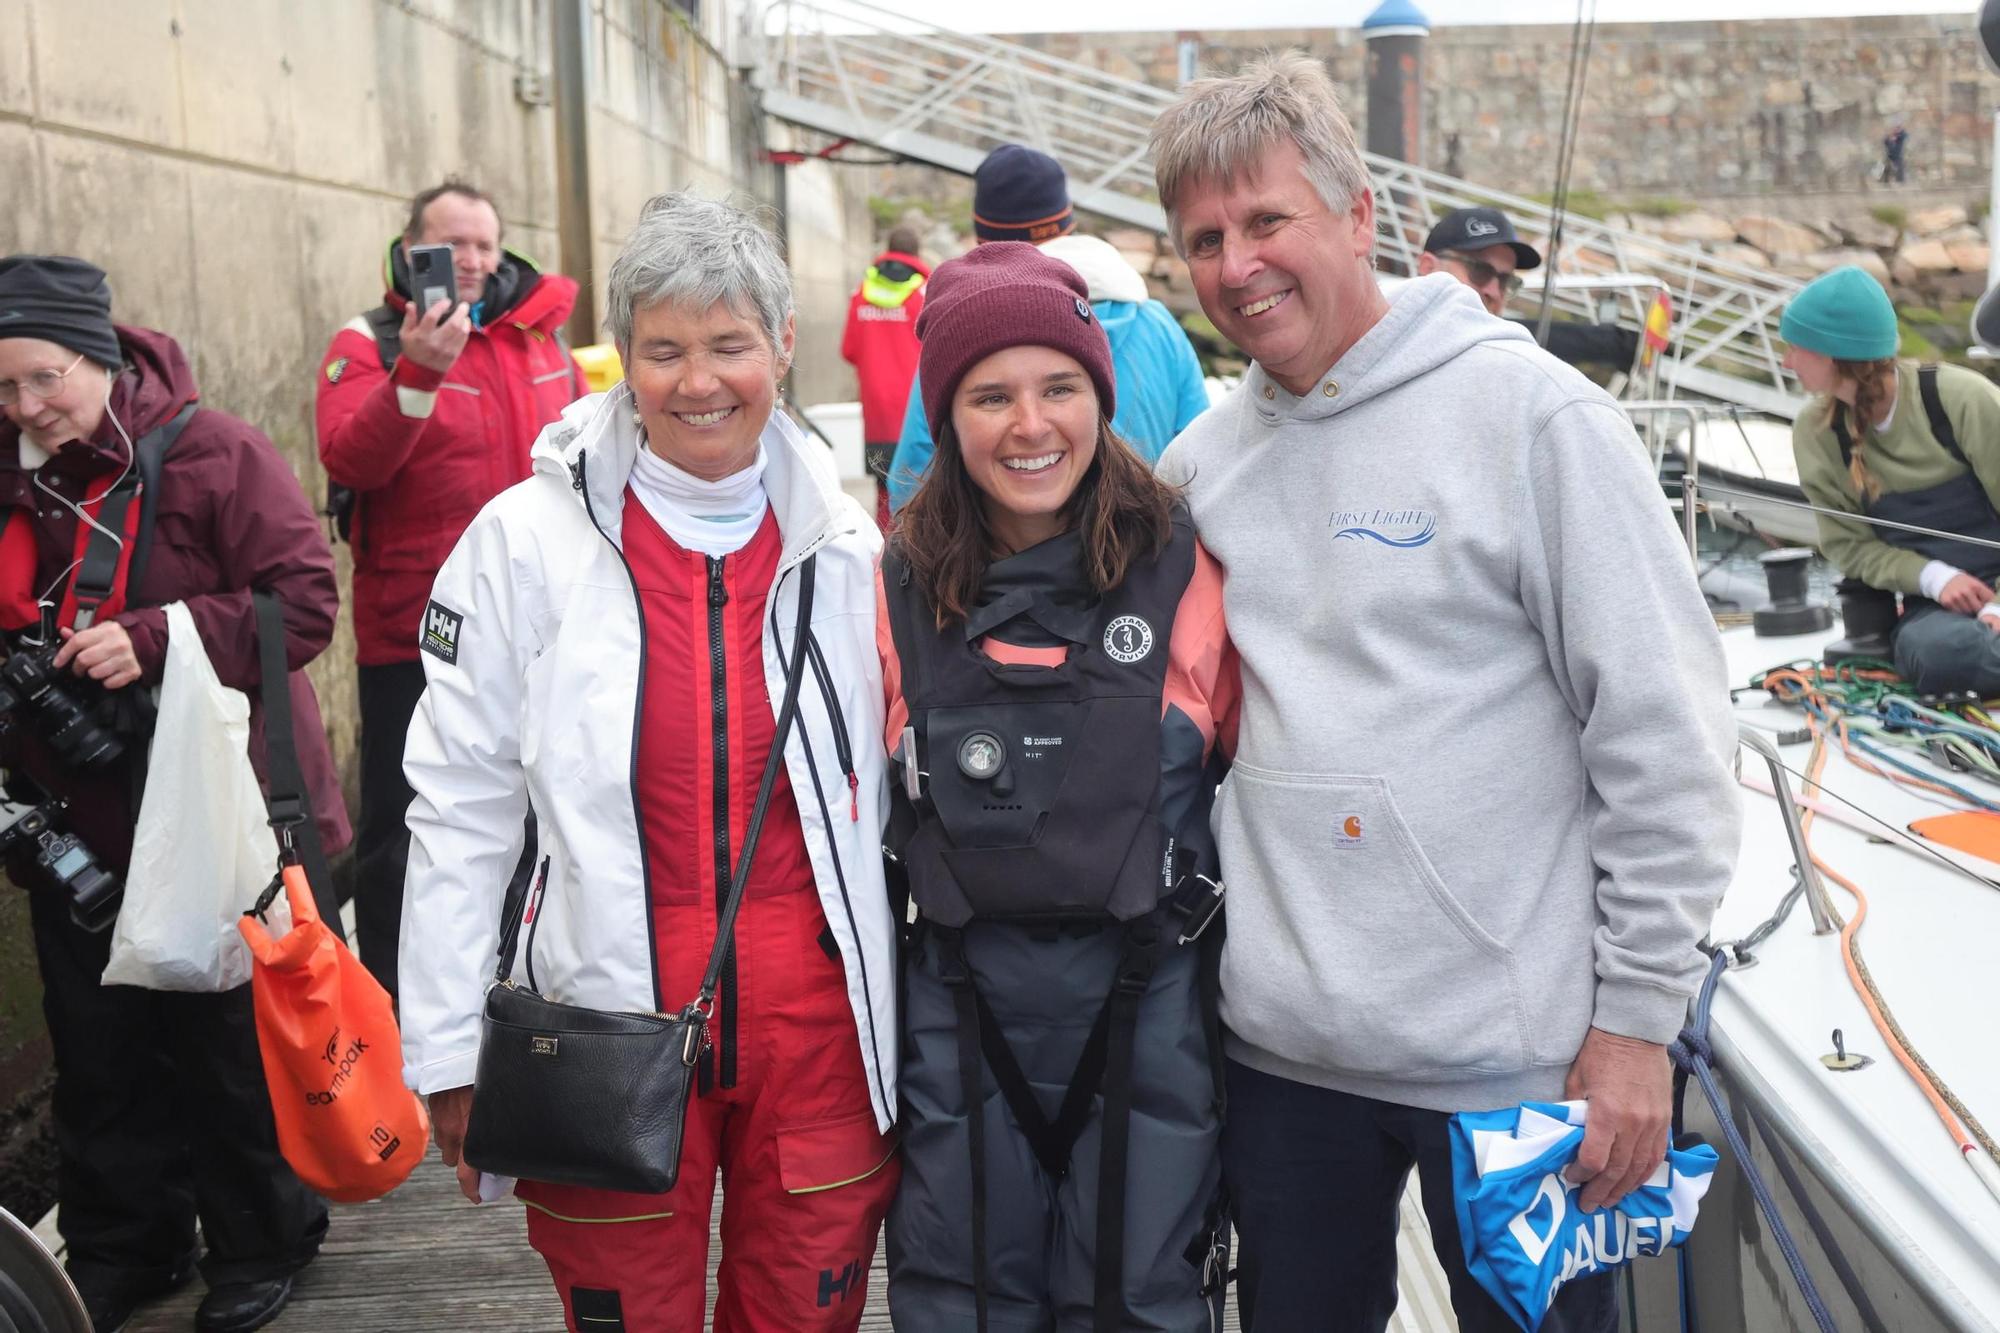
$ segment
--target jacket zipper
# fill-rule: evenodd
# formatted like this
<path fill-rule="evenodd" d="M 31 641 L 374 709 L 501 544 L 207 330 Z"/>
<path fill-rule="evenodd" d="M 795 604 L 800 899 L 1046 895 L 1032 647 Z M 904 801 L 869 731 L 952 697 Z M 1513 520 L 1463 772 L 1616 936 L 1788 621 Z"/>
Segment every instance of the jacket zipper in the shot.
<path fill-rule="evenodd" d="M 552 858 L 549 854 L 542 858 L 536 877 L 526 890 L 527 895 L 524 910 L 524 919 L 529 925 L 525 949 L 525 962 L 529 988 L 539 993 L 533 965 L 533 948 L 541 917 L 541 908 Z"/>
<path fill-rule="evenodd" d="M 585 455 L 580 451 L 570 471 L 573 489 L 581 496 L 588 519 L 618 555 L 632 589 L 639 642 L 639 652 L 633 708 L 632 740 L 628 771 L 634 831 L 638 848 L 648 943 L 648 959 L 656 1010 L 664 1010 L 659 977 L 657 930 L 651 892 L 650 858 L 638 797 L 639 750 L 642 731 L 644 690 L 647 671 L 648 640 L 644 605 L 635 576 L 621 546 L 610 538 L 596 518 L 587 488 Z"/>
<path fill-rule="evenodd" d="M 718 922 L 727 905 L 732 881 L 729 832 L 730 800 L 728 764 L 728 716 L 726 682 L 726 651 L 723 610 L 728 599 L 724 578 L 724 557 L 708 556 L 708 626 L 711 673 L 711 712 L 713 780 L 714 868 Z M 736 1085 L 736 962 L 732 940 L 723 962 L 720 996 L 720 1026 L 716 1041 L 719 1084 L 726 1089 Z"/>
<path fill-rule="evenodd" d="M 851 938 L 859 942 L 860 934 L 846 880 L 810 734 L 802 707 L 794 729 L 813 782 L 816 806 L 826 834 L 827 847 Z M 868 959 L 865 950 L 856 948 L 856 959 L 861 975 L 865 1013 L 876 1078 L 876 1092 L 884 1106 L 893 1105 L 881 1075 L 881 1046 L 872 1003 L 872 984 L 868 972 Z M 830 676 L 821 660 L 813 673 L 835 735 L 837 756 L 846 753 L 846 727 L 843 712 L 831 691 Z M 769 630 L 782 655 L 783 641 L 777 614 L 777 587 L 774 583 L 769 612 Z M 851 768 L 851 757 L 842 761 L 847 764 L 851 799 L 858 802 L 858 779 Z M 808 627 L 807 647 L 809 664 L 814 662 L 818 643 Z M 858 814 L 858 804 L 850 807 Z"/>
<path fill-rule="evenodd" d="M 812 668 L 833 729 L 836 756 L 849 787 L 851 822 L 859 822 L 858 798 L 859 780 L 853 763 L 850 741 L 843 714 L 833 690 L 830 673 L 815 635 L 808 629 L 806 644 L 809 664 Z"/>

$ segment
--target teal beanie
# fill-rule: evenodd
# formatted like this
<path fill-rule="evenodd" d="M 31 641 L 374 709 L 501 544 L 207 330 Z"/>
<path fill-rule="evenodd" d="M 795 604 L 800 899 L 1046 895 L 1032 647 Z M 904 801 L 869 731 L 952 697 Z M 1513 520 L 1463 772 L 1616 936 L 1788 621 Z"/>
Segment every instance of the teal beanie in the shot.
<path fill-rule="evenodd" d="M 1896 312 L 1881 284 L 1861 267 L 1849 265 L 1831 270 L 1806 285 L 1783 310 L 1779 336 L 1789 344 L 1840 360 L 1871 361 L 1895 356 L 1900 343 Z"/>

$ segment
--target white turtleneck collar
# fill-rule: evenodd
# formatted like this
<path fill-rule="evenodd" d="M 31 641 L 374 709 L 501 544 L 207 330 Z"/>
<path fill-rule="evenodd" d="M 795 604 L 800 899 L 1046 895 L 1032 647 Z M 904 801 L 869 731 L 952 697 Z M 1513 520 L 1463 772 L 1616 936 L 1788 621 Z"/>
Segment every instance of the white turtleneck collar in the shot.
<path fill-rule="evenodd" d="M 703 480 L 660 457 L 642 439 L 628 484 L 650 515 L 683 548 L 718 558 L 740 550 L 754 538 L 770 505 L 762 480 L 768 458 L 761 440 L 754 461 L 744 469 L 714 482 Z"/>

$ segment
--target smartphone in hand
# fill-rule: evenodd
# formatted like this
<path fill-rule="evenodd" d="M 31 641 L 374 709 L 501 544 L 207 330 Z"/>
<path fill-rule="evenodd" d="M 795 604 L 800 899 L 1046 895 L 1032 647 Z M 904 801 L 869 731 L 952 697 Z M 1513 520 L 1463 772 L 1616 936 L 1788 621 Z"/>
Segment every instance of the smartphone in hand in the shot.
<path fill-rule="evenodd" d="M 420 319 L 440 300 L 453 302 L 455 307 L 457 299 L 452 246 L 448 244 L 424 244 L 407 247 L 411 285 Z"/>

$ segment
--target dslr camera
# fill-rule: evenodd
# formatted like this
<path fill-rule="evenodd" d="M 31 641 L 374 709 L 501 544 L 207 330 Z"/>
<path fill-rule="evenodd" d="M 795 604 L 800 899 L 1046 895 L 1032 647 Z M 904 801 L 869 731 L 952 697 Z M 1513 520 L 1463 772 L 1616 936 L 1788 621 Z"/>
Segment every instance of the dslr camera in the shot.
<path fill-rule="evenodd" d="M 47 879 L 60 886 L 70 899 L 72 920 L 87 931 L 100 932 L 109 927 L 115 919 L 122 896 L 122 882 L 99 863 L 88 847 L 72 834 L 59 831 L 55 822 L 67 805 L 62 800 L 48 800 L 37 804 L 0 799 L 0 857 L 23 846 Z"/>
<path fill-rule="evenodd" d="M 105 692 L 94 683 L 54 667 L 57 647 L 49 645 L 17 647 L 0 665 L 0 733 L 26 720 L 50 749 L 58 761 L 77 771 L 99 769 L 117 760 L 124 752 L 124 743 L 104 721 Z"/>

